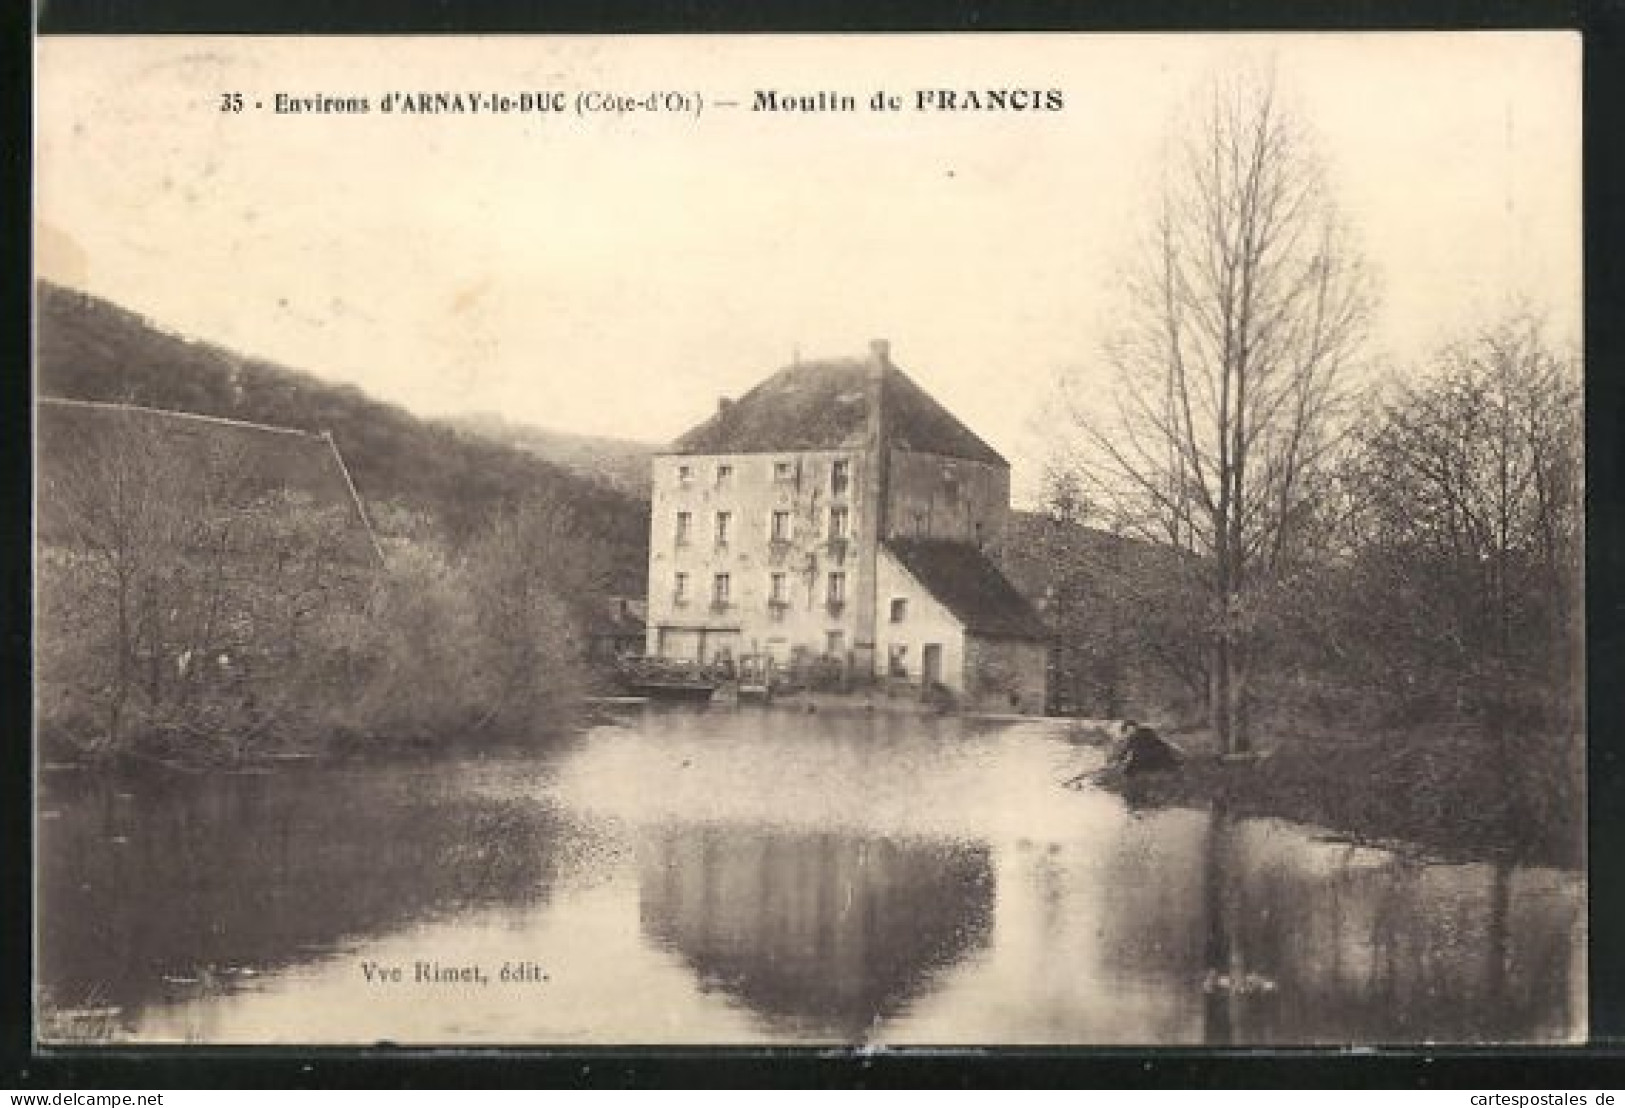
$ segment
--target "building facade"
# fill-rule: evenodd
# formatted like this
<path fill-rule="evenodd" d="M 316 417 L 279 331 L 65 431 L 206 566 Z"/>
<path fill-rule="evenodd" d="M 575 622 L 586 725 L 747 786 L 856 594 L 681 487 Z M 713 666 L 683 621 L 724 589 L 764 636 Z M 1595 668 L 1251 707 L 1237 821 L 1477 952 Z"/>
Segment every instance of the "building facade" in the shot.
<path fill-rule="evenodd" d="M 1026 711 L 1042 709 L 1046 629 L 997 567 L 1009 510 L 1010 469 L 1003 458 L 891 363 L 887 344 L 876 342 L 867 357 L 801 363 L 782 369 L 738 401 L 722 401 L 713 416 L 653 460 L 647 652 L 655 656 L 706 661 L 764 655 L 785 666 L 817 660 L 856 682 L 945 691 L 962 700 Z"/>

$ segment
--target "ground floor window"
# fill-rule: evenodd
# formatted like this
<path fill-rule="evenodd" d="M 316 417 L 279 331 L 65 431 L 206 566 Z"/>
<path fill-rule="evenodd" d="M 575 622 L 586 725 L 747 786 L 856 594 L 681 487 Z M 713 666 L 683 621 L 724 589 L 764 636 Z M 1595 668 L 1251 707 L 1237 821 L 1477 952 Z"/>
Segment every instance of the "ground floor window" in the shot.
<path fill-rule="evenodd" d="M 888 653 L 888 673 L 890 677 L 903 678 L 908 677 L 908 648 L 906 644 L 891 644 Z"/>

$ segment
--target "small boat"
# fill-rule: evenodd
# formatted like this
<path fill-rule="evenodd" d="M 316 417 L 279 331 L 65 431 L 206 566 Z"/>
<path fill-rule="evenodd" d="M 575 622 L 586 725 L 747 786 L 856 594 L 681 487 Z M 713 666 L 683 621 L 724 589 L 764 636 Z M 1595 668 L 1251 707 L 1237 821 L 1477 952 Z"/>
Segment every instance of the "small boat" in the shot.
<path fill-rule="evenodd" d="M 700 702 L 709 701 L 721 682 L 720 678 L 713 674 L 705 667 L 695 662 L 643 657 L 624 657 L 617 664 L 619 682 L 629 695 L 655 699 Z"/>
<path fill-rule="evenodd" d="M 657 699 L 703 702 L 710 700 L 717 687 L 715 682 L 696 680 L 667 680 L 646 679 L 629 681 L 627 687 L 631 695 Z"/>

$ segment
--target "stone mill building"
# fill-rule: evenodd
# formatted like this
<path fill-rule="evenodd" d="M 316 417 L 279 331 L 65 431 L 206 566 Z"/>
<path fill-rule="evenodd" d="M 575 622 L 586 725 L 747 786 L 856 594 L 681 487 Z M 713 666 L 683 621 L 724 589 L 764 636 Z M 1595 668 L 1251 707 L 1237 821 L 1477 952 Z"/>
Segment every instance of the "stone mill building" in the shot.
<path fill-rule="evenodd" d="M 653 462 L 647 652 L 663 658 L 707 661 L 769 656 L 782 666 L 838 672 L 846 687 L 879 684 L 895 692 L 945 693 L 961 703 L 984 710 L 1042 712 L 1045 701 L 1047 630 L 1030 604 L 998 568 L 1009 510 L 1010 472 L 1006 460 L 892 363 L 886 343 L 876 341 L 867 357 L 800 362 L 782 369 L 681 437 Z"/>

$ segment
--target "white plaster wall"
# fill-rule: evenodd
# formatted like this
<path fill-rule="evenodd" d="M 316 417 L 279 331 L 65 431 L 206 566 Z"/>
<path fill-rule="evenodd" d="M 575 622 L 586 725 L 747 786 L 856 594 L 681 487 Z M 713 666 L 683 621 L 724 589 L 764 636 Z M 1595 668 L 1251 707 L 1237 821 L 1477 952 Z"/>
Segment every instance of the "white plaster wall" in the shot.
<path fill-rule="evenodd" d="M 865 451 L 855 449 L 808 452 L 657 456 L 652 463 L 648 652 L 658 652 L 660 627 L 708 628 L 708 640 L 724 629 L 738 631 L 733 654 L 771 653 L 785 660 L 798 647 L 822 656 L 830 630 L 842 632 L 847 650 L 857 641 L 858 590 L 868 587 L 863 545 L 875 543 L 874 521 L 864 518 L 861 493 L 869 459 Z M 830 508 L 846 506 L 849 523 L 844 558 L 828 540 Z M 835 613 L 826 604 L 829 572 L 846 573 L 846 604 Z M 777 546 L 770 541 L 774 510 L 790 511 L 792 531 L 788 542 Z M 711 602 L 714 574 L 730 574 L 730 606 L 714 612 Z M 788 604 L 777 613 L 769 604 L 772 572 L 785 572 Z M 850 464 L 847 490 L 839 496 L 831 491 L 832 464 L 842 458 Z M 732 512 L 729 543 L 721 548 L 715 542 L 715 517 L 720 509 Z M 689 573 L 689 601 L 680 607 L 674 603 L 674 577 L 679 570 Z M 693 514 L 689 543 L 676 543 L 676 515 L 685 509 Z M 774 466 L 781 461 L 791 464 L 791 478 L 779 480 Z M 732 466 L 732 477 L 724 484 L 716 480 L 719 465 Z M 691 466 L 692 477 L 686 484 L 680 480 L 680 467 Z"/>
<path fill-rule="evenodd" d="M 908 646 L 908 680 L 917 685 L 921 680 L 924 645 L 937 642 L 943 647 L 942 683 L 957 694 L 966 692 L 965 637 L 958 619 L 941 604 L 883 547 L 879 554 L 877 572 L 877 665 L 881 674 L 885 674 L 891 648 L 895 643 Z M 907 600 L 907 613 L 901 624 L 890 622 L 891 601 L 897 597 Z"/>

